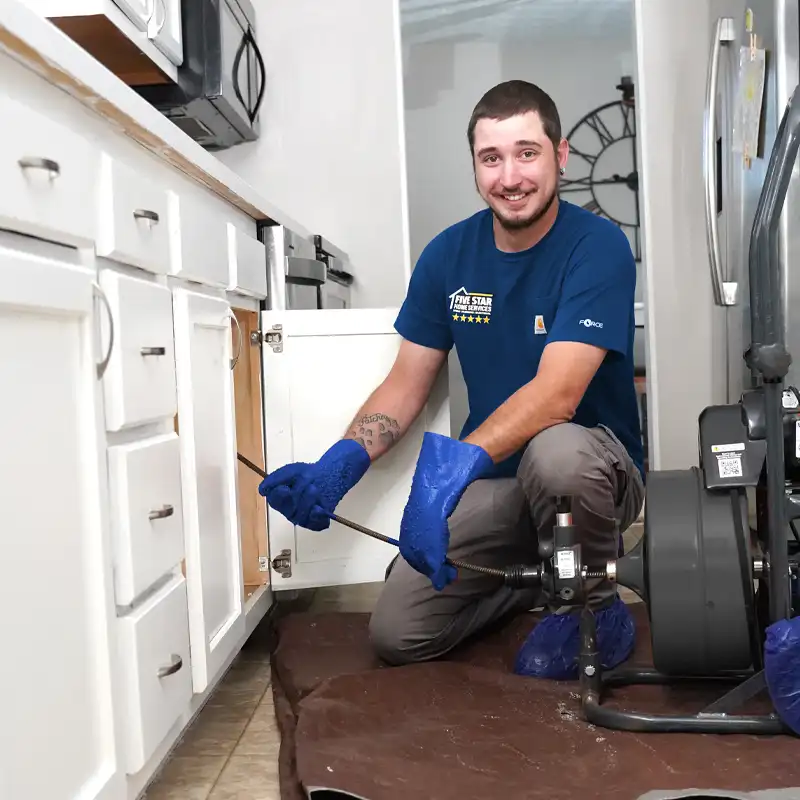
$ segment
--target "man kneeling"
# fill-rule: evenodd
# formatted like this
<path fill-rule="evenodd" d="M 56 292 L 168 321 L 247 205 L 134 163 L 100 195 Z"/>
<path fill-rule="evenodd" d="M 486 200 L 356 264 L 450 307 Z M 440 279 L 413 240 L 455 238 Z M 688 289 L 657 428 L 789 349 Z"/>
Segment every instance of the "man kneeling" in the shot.
<path fill-rule="evenodd" d="M 425 433 L 400 531 L 400 554 L 387 571 L 386 584 L 371 619 L 370 632 L 377 653 L 392 665 L 437 658 L 493 623 L 546 602 L 550 610 L 523 646 L 516 669 L 524 674 L 561 679 L 576 677 L 578 646 L 578 617 L 532 591 L 511 590 L 500 579 L 465 570 L 458 577 L 444 557 L 495 567 L 538 562 L 538 531 L 549 531 L 555 523 L 555 497 L 570 495 L 584 563 L 597 566 L 617 557 L 621 533 L 637 518 L 644 498 L 643 455 L 633 371 L 635 264 L 627 238 L 613 223 L 558 198 L 559 181 L 566 168 L 569 150 L 553 100 L 537 86 L 514 80 L 494 87 L 477 103 L 467 130 L 476 186 L 487 208 L 444 230 L 430 242 L 418 260 L 395 326 L 403 341 L 391 372 L 364 404 L 348 432 L 313 464 L 290 464 L 275 471 L 259 486 L 268 503 L 295 524 L 318 531 L 328 527 L 334 508 L 370 467 L 404 435 L 421 411 L 452 347 L 456 347 L 468 392 L 469 414 L 459 439 Z M 604 667 L 611 668 L 626 659 L 633 648 L 634 624 L 612 585 L 602 580 L 589 587 L 588 603 L 597 612 L 598 642 Z"/>

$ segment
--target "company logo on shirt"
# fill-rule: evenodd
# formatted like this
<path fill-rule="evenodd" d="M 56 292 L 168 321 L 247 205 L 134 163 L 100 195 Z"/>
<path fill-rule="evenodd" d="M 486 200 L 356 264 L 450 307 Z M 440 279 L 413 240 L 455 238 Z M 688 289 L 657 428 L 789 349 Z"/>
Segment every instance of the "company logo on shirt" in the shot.
<path fill-rule="evenodd" d="M 580 319 L 579 324 L 580 324 L 588 328 L 592 327 L 597 328 L 603 328 L 603 323 L 589 319 L 590 318 Z"/>
<path fill-rule="evenodd" d="M 491 319 L 493 294 L 468 292 L 463 286 L 449 296 L 451 313 L 453 321 L 475 324 L 488 324 Z"/>
<path fill-rule="evenodd" d="M 534 323 L 534 333 L 538 335 L 545 334 L 547 333 L 543 315 L 536 315 Z"/>

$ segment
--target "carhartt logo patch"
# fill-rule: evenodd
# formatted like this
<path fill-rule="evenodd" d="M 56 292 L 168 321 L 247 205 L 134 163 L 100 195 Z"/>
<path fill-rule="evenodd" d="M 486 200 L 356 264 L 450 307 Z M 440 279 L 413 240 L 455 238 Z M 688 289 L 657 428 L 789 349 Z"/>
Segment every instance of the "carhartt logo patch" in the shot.
<path fill-rule="evenodd" d="M 492 294 L 468 292 L 464 286 L 449 296 L 451 313 L 453 321 L 477 324 L 489 324 L 492 312 Z"/>
<path fill-rule="evenodd" d="M 534 323 L 534 330 L 535 334 L 546 334 L 547 332 L 543 316 L 541 315 L 536 315 Z"/>

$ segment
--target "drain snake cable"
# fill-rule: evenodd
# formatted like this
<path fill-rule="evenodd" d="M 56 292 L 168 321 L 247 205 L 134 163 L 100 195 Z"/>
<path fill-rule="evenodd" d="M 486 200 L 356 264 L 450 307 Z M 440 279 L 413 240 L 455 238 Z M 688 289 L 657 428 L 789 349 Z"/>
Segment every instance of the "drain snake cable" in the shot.
<path fill-rule="evenodd" d="M 445 557 L 445 563 L 458 569 L 468 570 L 504 579 L 506 585 L 520 588 L 529 586 L 533 583 L 541 582 L 543 571 L 540 564 L 534 567 L 519 565 L 511 566 L 501 569 L 471 564 L 461 560 Z M 329 513 L 330 519 L 344 526 L 388 544 L 399 547 L 399 541 L 333 513 Z M 262 478 L 266 478 L 267 474 L 264 470 L 237 451 L 237 458 L 251 470 Z M 595 578 L 606 577 L 605 571 L 589 570 L 585 578 Z"/>

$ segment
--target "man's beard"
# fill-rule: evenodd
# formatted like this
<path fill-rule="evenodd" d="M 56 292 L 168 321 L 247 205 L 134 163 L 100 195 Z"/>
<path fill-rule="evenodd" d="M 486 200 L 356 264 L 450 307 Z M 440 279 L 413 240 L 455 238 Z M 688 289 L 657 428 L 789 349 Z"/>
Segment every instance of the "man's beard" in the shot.
<path fill-rule="evenodd" d="M 492 212 L 495 218 L 502 227 L 508 231 L 519 231 L 529 228 L 537 223 L 551 208 L 556 198 L 558 188 L 554 188 L 550 196 L 541 208 L 532 215 L 527 217 L 509 219 L 502 216 L 492 207 Z"/>

